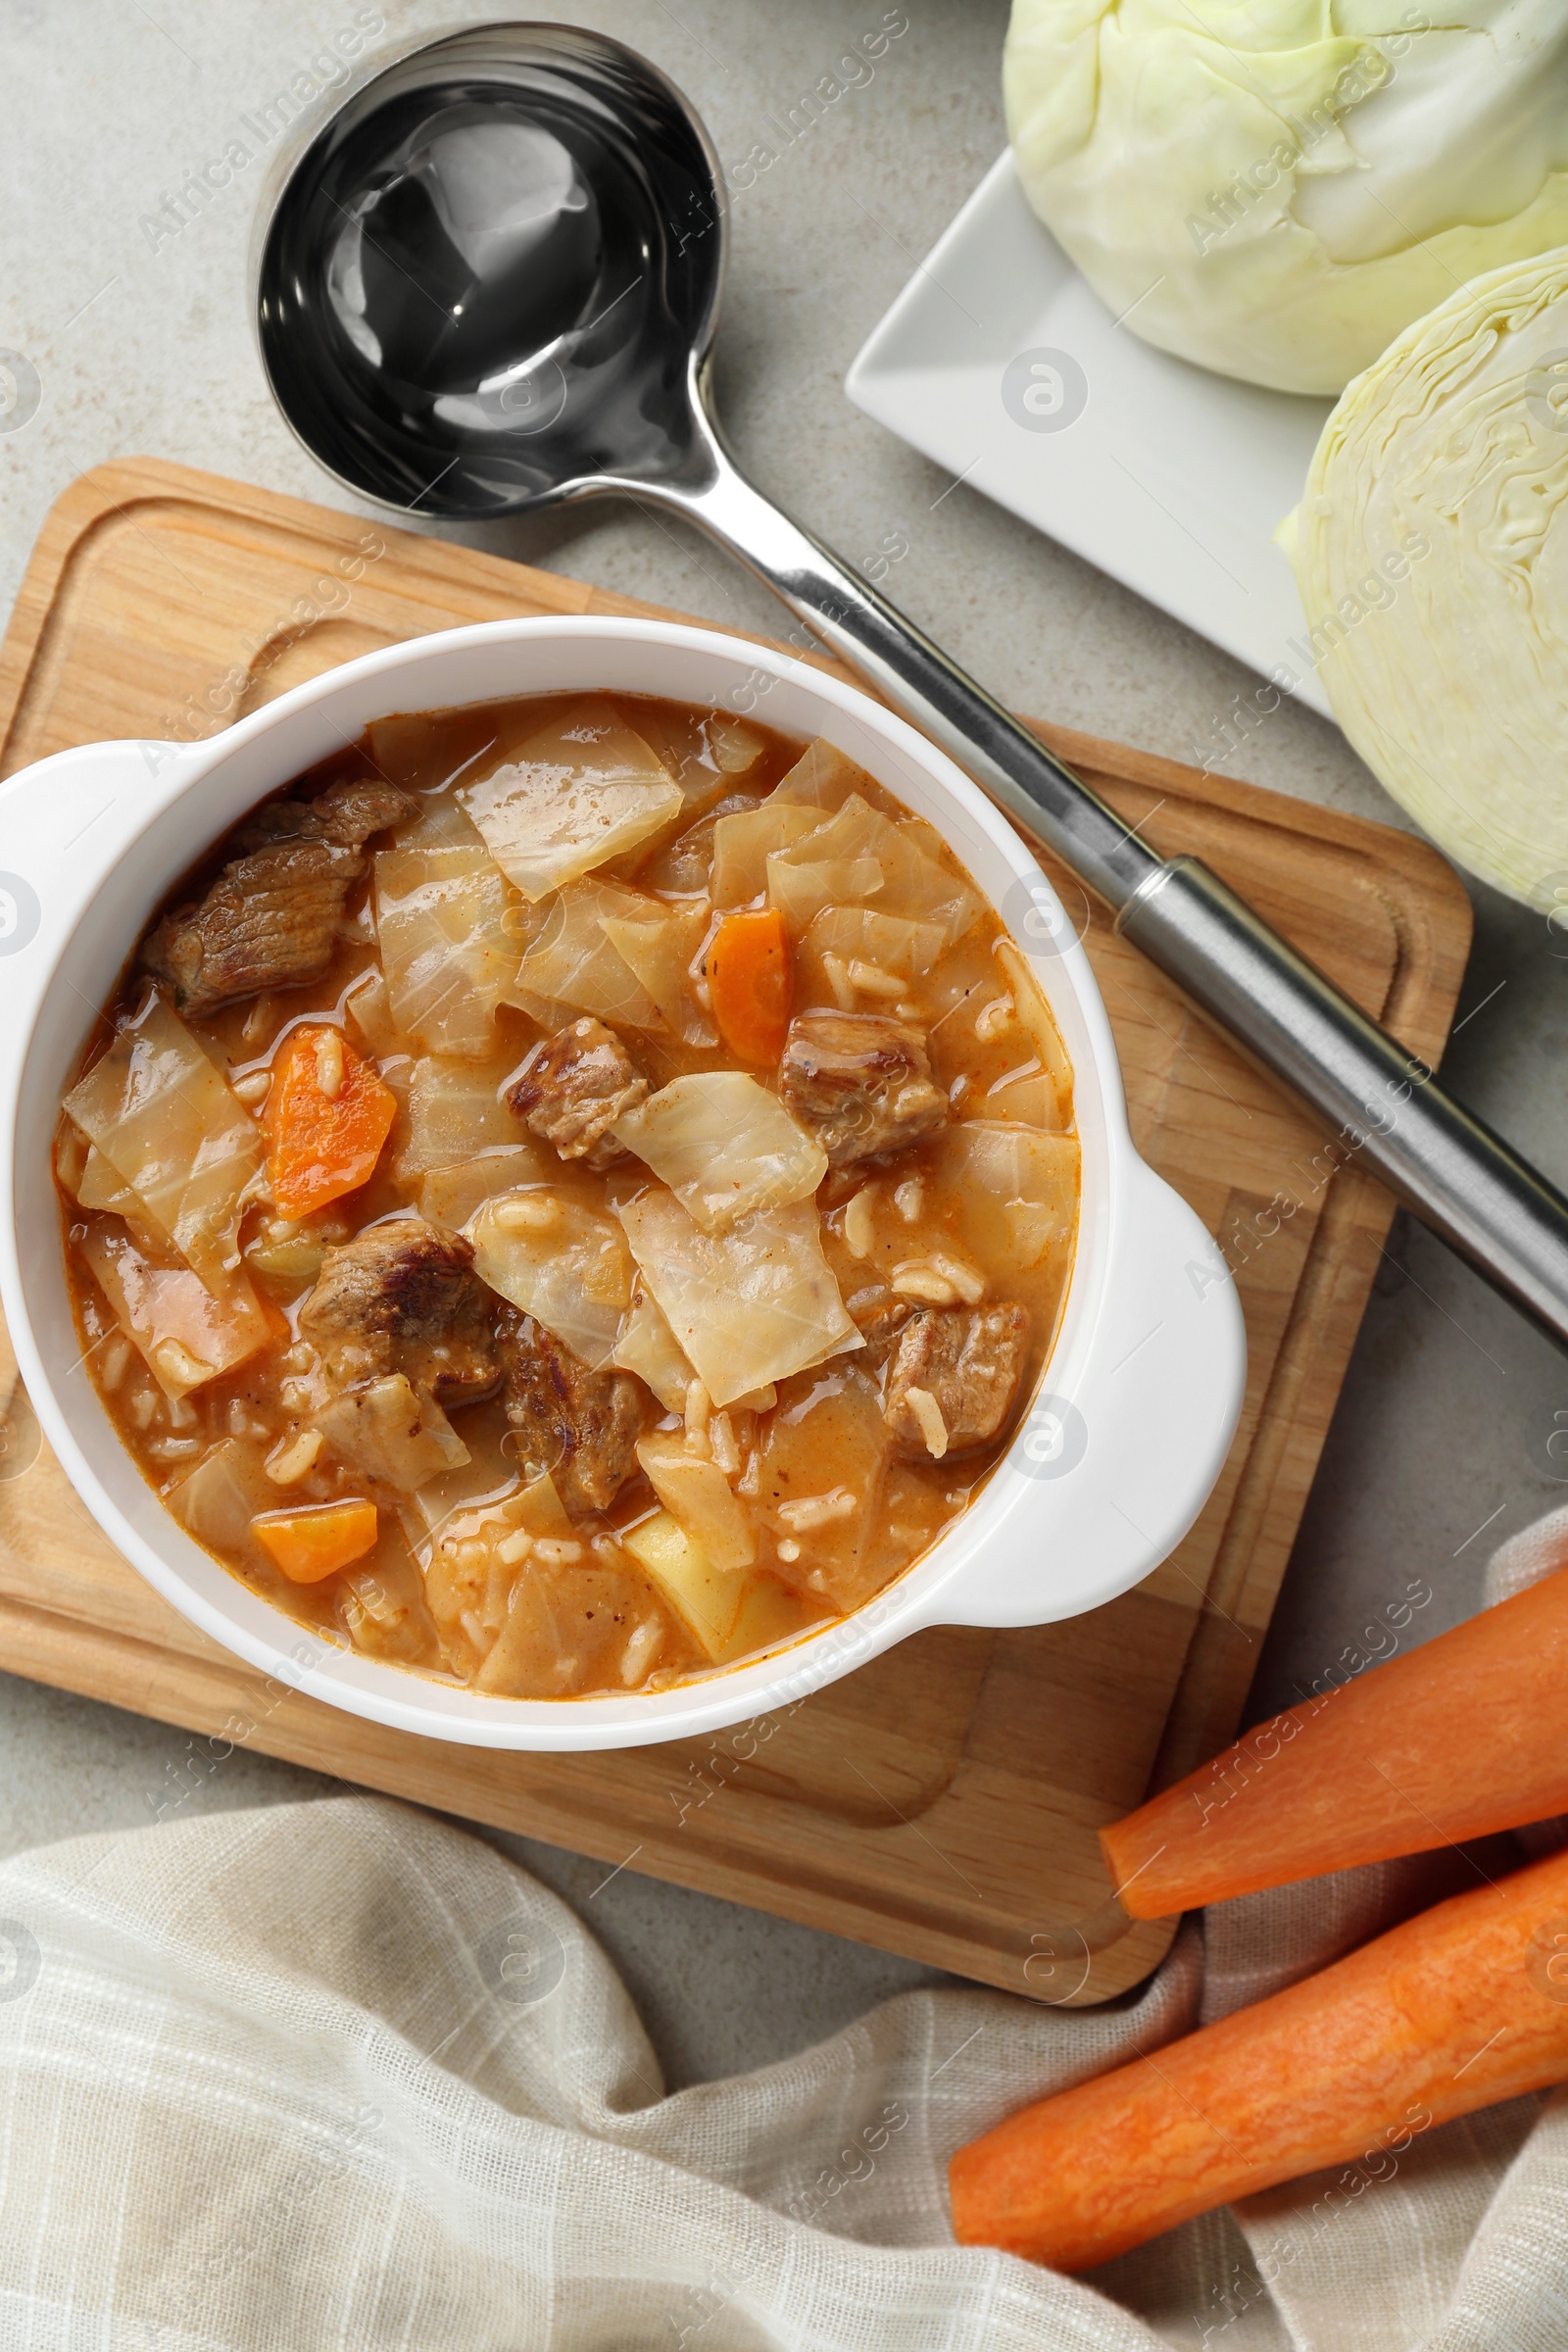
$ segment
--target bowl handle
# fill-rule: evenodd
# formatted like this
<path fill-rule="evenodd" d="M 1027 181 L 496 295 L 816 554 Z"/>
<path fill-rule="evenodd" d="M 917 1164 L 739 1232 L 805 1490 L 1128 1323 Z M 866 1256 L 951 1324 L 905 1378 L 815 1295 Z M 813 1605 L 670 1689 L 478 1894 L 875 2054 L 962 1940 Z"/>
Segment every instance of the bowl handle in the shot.
<path fill-rule="evenodd" d="M 91 745 L 46 757 L 0 784 L 0 996 L 15 1007 L 21 993 L 36 987 L 83 906 L 156 806 L 167 798 L 188 747 L 153 741 L 119 741 Z"/>
<path fill-rule="evenodd" d="M 1006 1470 L 1033 1483 L 1034 1493 L 1015 1524 L 935 1597 L 935 1620 L 987 1626 L 1041 1625 L 1099 1605 L 1134 1585 L 1167 1557 L 1195 1522 L 1221 1472 L 1240 1415 L 1246 1385 L 1247 1340 L 1234 1281 L 1214 1239 L 1180 1195 L 1131 1154 L 1128 1179 L 1114 1217 L 1111 1271 L 1087 1364 L 1067 1395 L 1053 1391 L 1050 1370 L 1007 1453 Z"/>

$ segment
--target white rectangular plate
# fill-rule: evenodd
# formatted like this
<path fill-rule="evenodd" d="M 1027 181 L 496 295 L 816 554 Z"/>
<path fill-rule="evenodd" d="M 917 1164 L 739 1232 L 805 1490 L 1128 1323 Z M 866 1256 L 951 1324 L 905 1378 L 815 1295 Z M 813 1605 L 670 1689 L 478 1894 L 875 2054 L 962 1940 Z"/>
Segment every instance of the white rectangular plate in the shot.
<path fill-rule="evenodd" d="M 1108 313 L 1029 208 L 1004 153 L 873 332 L 851 368 L 846 390 L 858 407 L 939 464 L 1265 675 L 1287 668 L 1300 700 L 1331 716 L 1305 642 L 1306 624 L 1290 566 L 1271 534 L 1298 502 L 1330 402 L 1276 393 L 1208 372 L 1149 346 Z"/>

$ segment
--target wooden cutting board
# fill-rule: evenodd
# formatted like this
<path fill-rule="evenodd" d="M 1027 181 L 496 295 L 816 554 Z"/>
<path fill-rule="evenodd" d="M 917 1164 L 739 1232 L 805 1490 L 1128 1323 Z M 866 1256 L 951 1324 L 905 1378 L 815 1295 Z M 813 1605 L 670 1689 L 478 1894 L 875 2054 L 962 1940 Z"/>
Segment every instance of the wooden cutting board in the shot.
<path fill-rule="evenodd" d="M 1138 1148 L 1198 1208 L 1235 1265 L 1251 1347 L 1247 1405 L 1224 1474 L 1199 1524 L 1169 1562 L 1115 1603 L 1065 1624 L 1017 1632 L 933 1629 L 773 1719 L 694 1741 L 579 1757 L 497 1754 L 396 1735 L 267 1684 L 174 1615 L 107 1545 L 43 1446 L 7 1349 L 0 1383 L 0 1666 L 186 1728 L 192 1737 L 160 1803 L 166 1813 L 216 1768 L 232 1738 L 326 1773 L 748 1903 L 1044 1999 L 1084 2002 L 1120 1992 L 1158 1962 L 1172 1930 L 1104 1915 L 1109 1890 L 1094 1831 L 1233 1736 L 1393 1210 L 1387 1194 L 1355 1167 L 1326 1178 L 1307 1123 L 1095 914 L 1088 944 L 1119 1041 Z M 47 519 L 0 653 L 0 773 L 92 738 L 201 737 L 338 662 L 425 631 L 516 613 L 648 611 L 574 581 L 158 462 L 100 467 L 69 488 Z M 1041 729 L 1162 853 L 1199 852 L 1421 1056 L 1437 1060 L 1452 1014 L 1469 941 L 1469 903 L 1446 864 L 1409 837 L 1091 738 Z"/>

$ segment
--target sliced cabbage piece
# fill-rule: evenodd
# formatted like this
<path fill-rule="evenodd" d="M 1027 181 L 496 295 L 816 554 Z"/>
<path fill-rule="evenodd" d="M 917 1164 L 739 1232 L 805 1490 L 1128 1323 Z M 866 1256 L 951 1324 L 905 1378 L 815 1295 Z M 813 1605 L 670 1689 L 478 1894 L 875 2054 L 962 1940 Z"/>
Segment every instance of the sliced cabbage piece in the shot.
<path fill-rule="evenodd" d="M 886 914 L 873 907 L 837 906 L 826 906 L 813 917 L 798 950 L 798 974 L 809 1001 L 838 1003 L 844 1009 L 874 1008 L 878 996 L 895 1003 L 901 991 L 886 984 L 895 980 L 906 985 L 931 968 L 942 952 L 945 942 L 942 926 Z"/>
<path fill-rule="evenodd" d="M 622 1551 L 587 1553 L 586 1546 L 575 1546 L 584 1556 L 541 1561 L 536 1553 L 514 1575 L 504 1624 L 472 1681 L 475 1690 L 495 1695 L 559 1697 L 645 1685 L 653 1668 L 677 1660 L 683 1647 L 658 1586 L 638 1560 Z"/>
<path fill-rule="evenodd" d="M 642 1379 L 666 1411 L 680 1414 L 684 1411 L 689 1386 L 696 1376 L 658 1301 L 642 1287 L 621 1326 L 611 1362 Z"/>
<path fill-rule="evenodd" d="M 537 900 L 646 841 L 683 811 L 682 790 L 651 748 L 604 697 L 588 697 L 572 704 L 489 774 L 458 789 L 457 797 L 508 879 L 530 900 Z"/>
<path fill-rule="evenodd" d="M 782 787 L 756 808 L 719 816 L 714 823 L 710 890 L 713 906 L 726 908 L 744 905 L 763 895 L 767 886 L 767 859 L 772 853 L 789 849 L 821 824 L 821 812 L 813 808 L 782 800 Z"/>
<path fill-rule="evenodd" d="M 469 841 L 418 843 L 376 853 L 374 859 L 375 922 L 390 1016 L 397 1029 L 431 1053 L 479 1060 L 494 1054 L 498 1042 L 494 1016 L 515 970 L 517 942 L 511 899 L 500 871 L 484 847 L 470 836 Z"/>
<path fill-rule="evenodd" d="M 753 1566 L 757 1555 L 757 1537 L 745 1507 L 714 1461 L 688 1451 L 682 1433 L 655 1431 L 638 1441 L 637 1458 L 661 1501 L 679 1522 L 689 1537 L 716 1570 L 733 1571 Z"/>
<path fill-rule="evenodd" d="M 786 852 L 774 852 L 767 858 L 767 895 L 769 904 L 780 911 L 792 936 L 800 939 L 825 907 L 846 903 L 859 903 L 880 895 L 884 886 L 883 868 L 875 858 L 865 856 L 798 859 Z M 822 827 L 796 845 L 803 850 L 814 844 Z"/>
<path fill-rule="evenodd" d="M 819 738 L 808 744 L 776 788 L 772 800 L 833 812 L 870 781 L 865 770 L 826 740 Z"/>
<path fill-rule="evenodd" d="M 431 1169 L 423 1175 L 418 1184 L 418 1208 L 426 1222 L 460 1232 L 486 1200 L 541 1182 L 548 1174 L 542 1155 L 528 1145 L 517 1145 L 491 1149 L 468 1159 Z"/>
<path fill-rule="evenodd" d="M 688 806 L 699 806 L 751 772 L 766 749 L 764 736 L 741 718 L 719 711 L 702 711 L 669 705 L 638 704 L 632 711 L 636 729 L 680 787 Z"/>
<path fill-rule="evenodd" d="M 1081 1152 L 1075 1137 L 1039 1131 L 1020 1123 L 970 1120 L 952 1123 L 937 1140 L 932 1163 L 937 1176 L 956 1193 L 978 1252 L 1003 1251 L 1023 1270 L 1039 1264 L 1053 1250 L 1070 1246 L 1077 1227 Z"/>
<path fill-rule="evenodd" d="M 613 1135 L 659 1175 L 690 1214 L 708 1233 L 721 1232 L 752 1211 L 802 1200 L 813 1194 L 827 1172 L 827 1154 L 774 1095 L 749 1075 L 734 1071 L 708 1071 L 679 1076 L 614 1124 Z"/>
<path fill-rule="evenodd" d="M 630 917 L 612 913 L 602 916 L 605 935 L 654 1004 L 663 1027 L 687 1044 L 710 1046 L 717 1044 L 717 1034 L 693 993 L 690 971 L 711 919 L 707 906 L 681 910 L 662 907 L 650 900 L 657 912 Z"/>
<path fill-rule="evenodd" d="M 276 1570 L 252 1532 L 252 1520 L 277 1505 L 278 1490 L 266 1476 L 264 1448 L 252 1441 L 228 1439 L 210 1449 L 165 1497 L 177 1520 L 195 1540 L 222 1557 L 238 1553 L 257 1565 Z"/>
<path fill-rule="evenodd" d="M 794 927 L 811 897 L 797 875 L 806 870 L 841 865 L 858 870 L 870 861 L 878 867 L 881 886 L 876 892 L 876 912 L 939 926 L 945 946 L 956 944 L 977 919 L 983 903 L 969 884 L 942 861 L 940 836 L 916 818 L 893 823 L 853 793 L 833 815 L 788 850 L 774 853 L 768 859 L 768 896 Z M 871 894 L 862 886 L 850 887 L 810 905 L 810 918 L 831 903 L 858 904 Z"/>
<path fill-rule="evenodd" d="M 236 1266 L 243 1193 L 263 1162 L 263 1140 L 259 1129 L 213 1060 L 162 997 L 151 991 L 144 1005 L 65 1100 L 64 1107 L 136 1197 L 142 1215 L 215 1290 Z"/>
<path fill-rule="evenodd" d="M 995 955 L 1007 980 L 1017 1019 L 1034 1048 L 1043 1071 L 1054 1092 L 1056 1114 L 1054 1124 L 1069 1128 L 1073 1117 L 1073 1076 L 1071 1064 L 1050 1008 L 1021 951 L 1010 940 L 1001 940 L 996 943 Z"/>
<path fill-rule="evenodd" d="M 355 981 L 344 997 L 344 1010 L 352 1020 L 366 1048 L 376 1057 L 406 1052 L 408 1041 L 393 1019 L 385 977 L 379 966 L 371 966 Z"/>
<path fill-rule="evenodd" d="M 470 1459 L 468 1449 L 453 1429 L 441 1407 L 431 1397 L 417 1394 L 404 1374 L 396 1372 L 332 1398 L 316 1412 L 312 1419 L 333 1453 L 352 1467 L 397 1491 L 414 1494 L 428 1481 L 464 1467 Z"/>
<path fill-rule="evenodd" d="M 631 1296 L 632 1275 L 622 1232 L 616 1222 L 571 1199 L 541 1190 L 523 1191 L 485 1200 L 463 1230 L 475 1250 L 475 1269 L 489 1287 L 542 1324 L 595 1370 L 609 1362 Z"/>
<path fill-rule="evenodd" d="M 511 1062 L 494 1057 L 484 1063 L 432 1054 L 416 1058 L 409 1073 L 406 1098 L 407 1139 L 395 1161 L 395 1173 L 401 1183 L 409 1184 L 431 1169 L 453 1165 L 494 1149 L 520 1146 L 524 1141 L 519 1124 L 502 1101 L 499 1093 L 512 1068 Z"/>
<path fill-rule="evenodd" d="M 108 1299 L 120 1325 L 166 1395 L 177 1399 L 255 1354 L 271 1337 L 268 1316 L 243 1274 L 227 1275 L 220 1292 L 210 1291 L 191 1267 L 152 1264 L 124 1233 L 107 1221 L 93 1224 L 81 1244 L 81 1253 Z"/>
<path fill-rule="evenodd" d="M 546 921 L 518 966 L 513 999 L 565 1006 L 645 1030 L 660 1026 L 660 1007 L 606 930 L 606 917 L 630 923 L 657 922 L 663 913 L 661 904 L 613 883 L 586 881 L 568 885 L 551 902 Z"/>
<path fill-rule="evenodd" d="M 823 1255 L 817 1212 L 809 1200 L 749 1214 L 723 1234 L 706 1234 L 669 1191 L 653 1187 L 618 1210 L 634 1257 L 681 1348 L 716 1405 L 720 1407 L 835 1352 L 863 1346 Z"/>

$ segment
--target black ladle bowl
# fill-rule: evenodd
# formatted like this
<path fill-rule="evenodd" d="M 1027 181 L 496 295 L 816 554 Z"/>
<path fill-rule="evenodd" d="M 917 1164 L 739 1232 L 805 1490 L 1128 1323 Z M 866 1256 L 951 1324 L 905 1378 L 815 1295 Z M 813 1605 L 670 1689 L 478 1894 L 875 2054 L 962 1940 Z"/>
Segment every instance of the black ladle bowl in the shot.
<path fill-rule="evenodd" d="M 1075 775 L 865 580 L 749 484 L 724 446 L 710 405 L 710 368 L 727 240 L 722 176 L 702 121 L 674 85 L 645 59 L 602 35 L 552 24 L 497 23 L 468 27 L 401 58 L 359 89 L 292 166 L 264 235 L 257 291 L 262 358 L 280 408 L 309 449 L 353 491 L 403 510 L 467 522 L 606 492 L 640 495 L 701 524 L 773 588 L 823 644 L 860 669 L 1115 910 L 1118 927 L 1267 1069 L 1290 1085 L 1417 1213 L 1560 1342 L 1568 1343 L 1568 1202 L 1195 858 L 1162 861 Z M 1044 892 L 1037 918 L 1046 950 L 1059 914 Z"/>
<path fill-rule="evenodd" d="M 689 463 L 694 439 L 689 368 L 710 350 L 724 263 L 725 219 L 715 199 L 716 163 L 702 127 L 674 86 L 619 45 L 564 26 L 476 26 L 414 53 L 358 92 L 299 160 L 278 200 L 263 248 L 257 303 L 264 364 L 283 413 L 314 453 L 353 489 L 393 506 L 457 520 L 514 513 L 597 487 L 607 475 L 647 483 Z"/>

